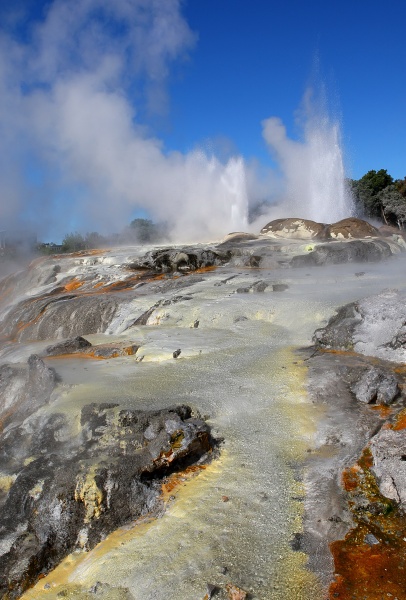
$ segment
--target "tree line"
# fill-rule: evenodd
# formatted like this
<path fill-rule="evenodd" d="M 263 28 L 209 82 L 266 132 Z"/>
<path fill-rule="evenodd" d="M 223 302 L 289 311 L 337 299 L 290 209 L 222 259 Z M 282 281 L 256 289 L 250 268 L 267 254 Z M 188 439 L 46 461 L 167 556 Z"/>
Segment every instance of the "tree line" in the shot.
<path fill-rule="evenodd" d="M 156 224 L 151 220 L 142 218 L 138 218 L 131 221 L 130 225 L 122 230 L 120 233 L 108 235 L 102 235 L 97 232 L 88 232 L 84 234 L 77 232 L 72 232 L 65 235 L 61 244 L 40 244 L 39 250 L 47 255 L 56 251 L 66 253 L 108 246 L 126 244 L 153 244 L 168 241 L 167 227 L 163 224 Z"/>
<path fill-rule="evenodd" d="M 354 198 L 356 205 L 357 216 L 377 219 L 382 221 L 387 225 L 391 225 L 403 229 L 406 222 L 406 178 L 394 180 L 385 168 L 378 171 L 371 170 L 358 180 L 348 180 L 349 186 Z"/>

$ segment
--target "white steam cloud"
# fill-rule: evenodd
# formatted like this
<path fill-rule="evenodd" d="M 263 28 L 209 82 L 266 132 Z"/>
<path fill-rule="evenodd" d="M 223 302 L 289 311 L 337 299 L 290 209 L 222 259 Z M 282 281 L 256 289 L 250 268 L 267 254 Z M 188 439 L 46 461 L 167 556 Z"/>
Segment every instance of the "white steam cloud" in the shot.
<path fill-rule="evenodd" d="M 253 203 L 279 195 L 283 200 L 269 217 L 296 216 L 331 222 L 347 216 L 351 208 L 345 191 L 338 125 L 308 109 L 303 143 L 289 139 L 281 122 L 274 117 L 263 122 L 263 134 L 279 163 L 286 182 L 286 191 L 281 194 L 278 175 L 251 161 L 248 165 L 238 156 L 223 162 L 200 151 L 188 153 L 168 152 L 143 124 L 142 115 L 149 112 L 164 112 L 167 102 L 165 87 L 170 70 L 188 56 L 197 41 L 181 13 L 182 0 L 53 0 L 35 21 L 27 20 L 27 15 L 9 12 L 5 28 L 0 31 L 0 151 L 0 229 L 31 225 L 39 234 L 55 240 L 76 229 L 108 233 L 123 229 L 140 209 L 154 220 L 168 224 L 173 240 L 205 240 L 222 237 L 227 231 L 248 230 L 248 195 Z"/>
<path fill-rule="evenodd" d="M 1 153 L 7 157 L 0 174 L 1 218 L 4 224 L 18 216 L 20 222 L 31 222 L 60 234 L 73 226 L 104 231 L 121 228 L 128 223 L 137 208 L 146 210 L 152 218 L 168 223 L 174 238 L 192 239 L 222 236 L 229 229 L 245 229 L 247 222 L 247 201 L 243 160 L 234 157 L 225 164 L 198 151 L 185 155 L 177 152 L 166 153 L 160 141 L 152 137 L 139 121 L 134 106 L 139 101 L 144 110 L 162 110 L 165 106 L 165 82 L 172 62 L 184 58 L 195 43 L 195 38 L 181 14 L 181 0 L 117 0 L 107 3 L 102 0 L 54 0 L 44 18 L 30 31 L 27 43 L 4 32 L 1 37 L 0 88 Z"/>

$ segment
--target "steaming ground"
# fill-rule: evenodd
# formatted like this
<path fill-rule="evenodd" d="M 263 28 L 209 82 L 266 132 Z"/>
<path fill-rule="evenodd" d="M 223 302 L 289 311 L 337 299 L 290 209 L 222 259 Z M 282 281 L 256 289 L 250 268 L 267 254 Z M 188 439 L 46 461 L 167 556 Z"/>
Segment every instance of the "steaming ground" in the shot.
<path fill-rule="evenodd" d="M 102 332 L 85 335 L 94 345 L 106 341 L 130 341 L 140 346 L 135 356 L 103 360 L 68 357 L 48 360 L 64 380 L 51 410 L 69 416 L 72 423 L 81 407 L 92 402 L 116 402 L 126 408 L 149 409 L 185 403 L 207 416 L 216 436 L 224 437 L 220 459 L 175 491 L 162 518 L 114 533 L 90 553 L 73 555 L 23 597 L 30 598 L 56 598 L 68 593 L 70 597 L 84 598 L 98 582 L 104 598 L 130 598 L 146 600 L 165 598 L 203 598 L 208 582 L 223 588 L 230 580 L 261 600 L 276 599 L 320 600 L 323 583 L 333 577 L 330 560 L 323 561 L 323 571 L 317 575 L 306 569 L 306 553 L 292 550 L 291 541 L 302 529 L 305 457 L 320 441 L 318 434 L 324 413 L 312 404 L 306 392 L 306 365 L 294 350 L 310 344 L 314 330 L 324 324 L 338 306 L 389 287 L 406 288 L 401 276 L 405 259 L 402 253 L 383 264 L 339 265 L 328 267 L 248 269 L 229 265 L 206 272 L 144 283 L 133 291 L 116 293 L 121 305 L 106 329 L 108 336 Z M 103 298 L 103 287 L 118 282 L 129 273 L 120 267 L 142 252 L 131 248 L 88 256 L 50 258 L 38 263 L 27 279 L 21 279 L 17 294 L 30 297 L 68 281 L 75 282 L 77 292 Z M 7 345 L 2 352 L 2 361 L 21 361 L 50 344 L 49 338 L 38 341 Z M 304 245 L 293 241 L 276 251 L 275 260 L 287 259 Z M 153 306 L 144 326 L 129 324 Z M 44 283 L 57 262 L 62 267 L 52 283 Z M 79 314 L 71 320 L 72 331 L 80 318 Z M 175 350 L 182 350 L 178 358 L 172 358 Z M 217 597 L 226 598 L 222 590 Z"/>

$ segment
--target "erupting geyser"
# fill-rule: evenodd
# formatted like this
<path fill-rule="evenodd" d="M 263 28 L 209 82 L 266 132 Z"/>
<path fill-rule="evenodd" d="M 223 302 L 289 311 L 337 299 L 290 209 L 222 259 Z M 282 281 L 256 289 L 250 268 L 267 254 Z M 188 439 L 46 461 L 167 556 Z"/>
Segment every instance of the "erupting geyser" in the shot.
<path fill-rule="evenodd" d="M 340 125 L 338 120 L 331 119 L 324 108 L 312 105 L 308 100 L 309 93 L 305 97 L 305 121 L 303 127 L 303 141 L 292 140 L 287 136 L 285 127 L 279 118 L 272 117 L 263 121 L 263 136 L 275 155 L 286 181 L 286 188 L 283 202 L 279 207 L 280 216 L 297 216 L 319 222 L 330 223 L 352 216 L 354 212 L 353 199 L 345 181 L 343 155 L 341 143 Z"/>

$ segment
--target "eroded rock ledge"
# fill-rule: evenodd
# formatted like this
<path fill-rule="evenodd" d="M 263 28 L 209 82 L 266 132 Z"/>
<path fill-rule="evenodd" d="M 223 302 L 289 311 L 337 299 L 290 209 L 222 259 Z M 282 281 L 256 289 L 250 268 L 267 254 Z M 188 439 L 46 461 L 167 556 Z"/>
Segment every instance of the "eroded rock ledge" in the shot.
<path fill-rule="evenodd" d="M 164 505 L 160 497 L 161 485 L 169 474 L 193 464 L 207 462 L 214 446 L 208 425 L 201 418 L 193 418 L 190 406 L 182 405 L 156 411 L 126 410 L 116 404 L 91 404 L 83 407 L 75 425 L 76 435 L 72 436 L 72 425 L 65 414 L 59 413 L 47 414 L 35 413 L 21 424 L 7 427 L 0 437 L 1 463 L 3 467 L 0 527 L 0 552 L 1 556 L 0 597 L 9 599 L 18 597 L 44 573 L 48 572 L 69 553 L 79 548 L 90 549 L 113 530 L 146 514 L 158 515 Z"/>
<path fill-rule="evenodd" d="M 330 587 L 329 598 L 360 598 L 403 597 L 406 579 L 406 371 L 404 364 L 406 345 L 404 337 L 406 300 L 404 295 L 392 290 L 341 307 L 325 327 L 316 331 L 314 338 L 316 351 L 309 361 L 310 392 L 315 402 L 324 406 L 325 416 L 319 435 L 319 449 L 330 447 L 329 459 L 317 453 L 309 461 L 309 497 L 307 503 L 307 549 L 310 553 L 310 564 L 316 571 L 320 570 L 323 558 L 314 559 L 316 547 L 321 558 L 320 543 L 330 546 L 334 562 L 335 579 Z"/>

